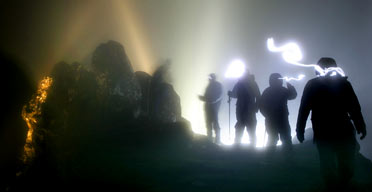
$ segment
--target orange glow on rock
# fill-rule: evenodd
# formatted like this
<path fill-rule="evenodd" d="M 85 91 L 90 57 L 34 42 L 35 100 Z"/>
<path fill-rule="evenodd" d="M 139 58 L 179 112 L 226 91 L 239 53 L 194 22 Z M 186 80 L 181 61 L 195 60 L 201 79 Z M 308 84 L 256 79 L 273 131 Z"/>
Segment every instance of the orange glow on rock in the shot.
<path fill-rule="evenodd" d="M 30 160 L 34 156 L 35 152 L 35 150 L 33 146 L 33 135 L 36 125 L 37 127 L 38 119 L 37 119 L 41 114 L 41 107 L 42 105 L 45 101 L 47 97 L 49 87 L 52 85 L 53 80 L 49 77 L 45 77 L 44 79 L 40 81 L 36 95 L 30 100 L 28 104 L 24 105 L 23 109 L 22 110 L 22 117 L 26 123 L 28 127 L 28 129 L 26 141 L 24 146 L 24 150 L 23 161 L 26 162 Z"/>

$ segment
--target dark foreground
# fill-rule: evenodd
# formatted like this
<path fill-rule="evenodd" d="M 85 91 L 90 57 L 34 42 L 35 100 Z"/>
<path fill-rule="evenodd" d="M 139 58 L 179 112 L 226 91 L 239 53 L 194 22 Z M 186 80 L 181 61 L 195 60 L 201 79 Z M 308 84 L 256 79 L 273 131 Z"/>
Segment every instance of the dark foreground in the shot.
<path fill-rule="evenodd" d="M 89 142 L 85 142 L 78 145 L 73 145 L 73 149 L 64 151 L 70 154 L 55 154 L 39 159 L 7 187 L 7 191 L 74 191 L 78 190 L 129 191 L 277 191 L 323 191 L 322 183 L 320 178 L 318 156 L 312 141 L 299 145 L 295 145 L 292 155 L 284 154 L 279 151 L 271 153 L 262 149 L 253 149 L 246 146 L 238 147 L 221 147 L 211 144 L 202 136 L 196 136 L 189 142 L 176 137 L 175 133 L 169 140 L 171 134 L 164 135 L 157 131 L 140 135 L 136 133 L 117 133 L 104 136 L 97 136 Z M 357 167 L 351 191 L 372 191 L 372 162 L 359 154 L 357 158 Z"/>

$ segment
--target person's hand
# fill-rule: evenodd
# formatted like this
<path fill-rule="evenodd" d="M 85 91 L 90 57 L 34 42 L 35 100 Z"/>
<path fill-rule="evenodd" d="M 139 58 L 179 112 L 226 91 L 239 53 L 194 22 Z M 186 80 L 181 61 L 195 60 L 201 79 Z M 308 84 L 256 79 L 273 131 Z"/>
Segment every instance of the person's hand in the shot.
<path fill-rule="evenodd" d="M 366 130 L 362 130 L 364 131 L 357 131 L 358 134 L 362 134 L 361 135 L 360 139 L 363 140 L 366 136 Z"/>
<path fill-rule="evenodd" d="M 303 143 L 304 139 L 304 134 L 297 134 L 297 138 L 300 143 Z"/>
<path fill-rule="evenodd" d="M 205 99 L 205 97 L 201 95 L 198 95 L 198 98 L 202 101 L 206 100 Z"/>

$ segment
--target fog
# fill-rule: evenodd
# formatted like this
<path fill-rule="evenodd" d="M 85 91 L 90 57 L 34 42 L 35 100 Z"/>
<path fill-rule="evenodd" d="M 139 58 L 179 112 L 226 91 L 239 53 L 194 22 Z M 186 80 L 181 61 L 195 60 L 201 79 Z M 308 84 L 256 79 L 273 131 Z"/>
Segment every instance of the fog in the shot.
<path fill-rule="evenodd" d="M 286 64 L 279 54 L 269 52 L 266 47 L 266 39 L 273 36 L 278 43 L 297 42 L 304 53 L 304 63 L 315 63 L 322 56 L 333 57 L 349 78 L 359 99 L 367 126 L 367 138 L 360 142 L 362 153 L 372 159 L 372 140 L 370 134 L 372 123 L 372 104 L 370 100 L 372 96 L 370 76 L 372 70 L 370 49 L 372 51 L 372 2 L 367 0 L 349 1 L 331 0 L 315 0 L 311 1 L 285 0 L 280 1 L 272 0 L 261 1 L 195 0 L 182 1 L 178 0 L 112 0 L 108 1 L 94 0 L 84 0 L 80 1 L 66 0 L 64 1 L 1 2 L 1 21 L 0 50 L 22 62 L 25 68 L 29 69 L 30 75 L 35 82 L 39 81 L 43 76 L 48 75 L 53 65 L 60 61 L 90 63 L 91 54 L 97 45 L 108 40 L 114 40 L 123 44 L 135 70 L 140 70 L 152 73 L 159 63 L 165 59 L 171 59 L 173 84 L 181 99 L 183 117 L 191 121 L 194 132 L 205 134 L 202 104 L 197 98 L 197 94 L 202 94 L 207 84 L 207 75 L 212 72 L 216 73 L 219 81 L 223 83 L 225 92 L 231 89 L 236 80 L 224 78 L 224 73 L 233 59 L 241 59 L 246 63 L 247 67 L 255 76 L 261 92 L 268 86 L 269 75 L 274 72 L 278 72 L 285 76 L 296 76 L 302 73 L 307 76 L 303 81 L 293 83 L 299 94 L 296 100 L 289 102 L 290 120 L 293 136 L 301 94 L 306 81 L 315 76 L 314 70 Z M 220 113 L 222 131 L 223 137 L 228 138 L 228 105 L 225 97 Z M 264 129 L 262 116 L 258 115 L 258 137 L 263 137 Z M 235 122 L 235 109 L 232 103 L 231 114 L 231 133 Z M 309 121 L 307 127 L 311 126 Z"/>

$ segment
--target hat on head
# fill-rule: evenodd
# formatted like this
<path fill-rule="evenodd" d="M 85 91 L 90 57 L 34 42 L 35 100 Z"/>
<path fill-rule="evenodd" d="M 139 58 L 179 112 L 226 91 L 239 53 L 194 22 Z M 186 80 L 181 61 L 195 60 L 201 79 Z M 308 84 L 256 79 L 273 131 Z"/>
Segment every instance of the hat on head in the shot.
<path fill-rule="evenodd" d="M 216 74 L 214 73 L 212 73 L 208 75 L 209 79 L 216 80 Z"/>
<path fill-rule="evenodd" d="M 337 67 L 337 65 L 335 59 L 328 57 L 324 57 L 320 58 L 317 64 L 322 68 L 324 69 L 332 67 Z"/>
<path fill-rule="evenodd" d="M 282 76 L 278 73 L 272 73 L 269 78 L 269 82 L 270 86 L 281 86 L 283 82 Z"/>

